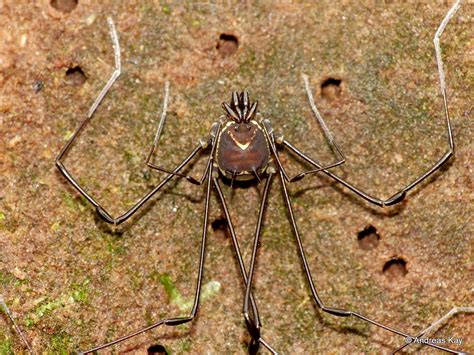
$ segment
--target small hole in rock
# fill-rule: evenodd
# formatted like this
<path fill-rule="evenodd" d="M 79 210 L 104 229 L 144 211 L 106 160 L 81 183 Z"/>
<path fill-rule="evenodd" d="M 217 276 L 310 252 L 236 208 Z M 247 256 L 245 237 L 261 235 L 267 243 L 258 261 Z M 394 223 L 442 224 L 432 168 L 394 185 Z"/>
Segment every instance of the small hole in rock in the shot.
<path fill-rule="evenodd" d="M 228 224 L 226 218 L 222 217 L 218 218 L 211 222 L 211 226 L 216 235 L 223 238 L 226 238 L 228 233 Z"/>
<path fill-rule="evenodd" d="M 339 79 L 331 78 L 327 78 L 329 79 L 324 80 L 321 85 L 321 96 L 329 100 L 333 100 L 339 97 L 341 94 L 342 89 L 341 88 L 341 82 L 343 82 Z"/>
<path fill-rule="evenodd" d="M 224 34 L 224 33 L 220 35 L 219 40 L 216 47 L 217 50 L 222 57 L 226 57 L 230 56 L 236 52 L 238 48 L 239 43 L 237 37 L 231 34 Z"/>
<path fill-rule="evenodd" d="M 383 267 L 383 273 L 391 280 L 396 278 L 403 277 L 408 273 L 406 266 L 407 262 L 402 258 L 394 258 L 388 261 L 387 261 Z"/>
<path fill-rule="evenodd" d="M 82 69 L 78 66 L 75 67 L 67 69 L 66 74 L 66 79 L 68 83 L 75 86 L 79 86 L 83 84 L 86 80 L 87 79 Z"/>
<path fill-rule="evenodd" d="M 147 354 L 149 355 L 156 354 L 167 355 L 168 353 L 165 348 L 164 346 L 158 344 L 150 346 L 147 350 Z"/>
<path fill-rule="evenodd" d="M 51 0 L 50 4 L 55 9 L 64 13 L 68 13 L 74 10 L 78 4 L 78 0 Z"/>
<path fill-rule="evenodd" d="M 377 247 L 379 243 L 380 237 L 377 232 L 375 227 L 371 225 L 358 233 L 357 237 L 358 243 L 360 248 L 364 250 L 369 250 L 373 249 Z"/>

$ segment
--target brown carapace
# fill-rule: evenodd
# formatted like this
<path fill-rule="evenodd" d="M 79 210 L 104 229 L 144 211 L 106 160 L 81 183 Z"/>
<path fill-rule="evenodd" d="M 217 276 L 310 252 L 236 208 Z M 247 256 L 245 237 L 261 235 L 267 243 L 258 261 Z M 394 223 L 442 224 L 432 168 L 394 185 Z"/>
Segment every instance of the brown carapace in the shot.
<path fill-rule="evenodd" d="M 64 164 L 64 160 L 73 143 L 92 117 L 121 72 L 120 46 L 113 21 L 109 18 L 110 33 L 113 43 L 115 63 L 115 70 L 90 108 L 89 112 L 61 150 L 56 160 L 56 165 L 67 181 L 87 200 L 95 207 L 100 218 L 114 227 L 128 220 L 174 178 L 182 178 L 193 184 L 203 186 L 205 190 L 201 238 L 192 309 L 188 313 L 155 320 L 144 327 L 102 344 L 89 349 L 82 353 L 92 353 L 112 346 L 161 326 L 175 326 L 193 321 L 197 315 L 202 288 L 211 202 L 211 194 L 214 187 L 227 221 L 230 237 L 240 271 L 242 285 L 245 292 L 242 311 L 250 338 L 248 353 L 256 354 L 261 345 L 274 355 L 278 353 L 263 337 L 256 292 L 253 286 L 261 232 L 272 181 L 276 176 L 280 182 L 287 212 L 313 302 L 322 312 L 340 317 L 352 317 L 410 340 L 398 348 L 395 353 L 424 335 L 423 331 L 416 337 L 386 325 L 353 310 L 334 307 L 319 296 L 317 286 L 313 279 L 304 247 L 304 242 L 301 238 L 287 185 L 308 176 L 320 173 L 337 182 L 365 201 L 381 207 L 393 205 L 402 201 L 408 192 L 434 173 L 454 155 L 454 143 L 448 111 L 439 39 L 448 21 L 459 8 L 459 1 L 453 7 L 441 24 L 434 38 L 436 57 L 440 76 L 448 141 L 447 151 L 430 167 L 387 199 L 374 197 L 331 170 L 345 162 L 345 158 L 315 105 L 307 76 L 303 75 L 306 93 L 312 112 L 337 160 L 324 164 L 312 158 L 288 141 L 282 133 L 274 130 L 269 119 L 260 117 L 257 113 L 257 102 L 251 103 L 247 92 L 234 92 L 230 103 L 223 103 L 226 116 L 214 123 L 208 135 L 198 141 L 179 164 L 172 169 L 154 164 L 151 160 L 158 145 L 165 121 L 169 94 L 169 83 L 165 84 L 163 110 L 152 147 L 146 161 L 147 166 L 166 174 L 161 181 L 152 188 L 123 213 L 115 217 L 70 173 Z M 222 186 L 222 177 L 238 180 L 257 179 L 263 183 L 260 204 L 248 269 L 245 263 Z M 292 177 L 288 176 L 279 155 L 283 150 L 299 159 L 310 169 L 301 171 Z M 186 171 L 200 155 L 206 152 L 207 159 L 206 167 L 200 177 L 192 177 Z M 424 343 L 428 346 L 453 353 L 461 353 L 436 343 Z M 277 292 L 280 286 L 276 285 L 270 292 Z M 282 238 L 286 235 L 275 235 L 274 238 Z"/>
<path fill-rule="evenodd" d="M 227 119 L 222 128 L 217 139 L 217 145 L 215 155 L 215 162 L 218 168 L 223 175 L 233 180 L 250 180 L 254 178 L 260 179 L 259 176 L 265 172 L 270 160 L 270 152 L 269 143 L 262 126 L 255 118 L 258 102 L 250 103 L 248 93 L 244 92 L 241 93 L 233 92 L 230 104 L 223 103 L 223 107 L 227 114 Z"/>

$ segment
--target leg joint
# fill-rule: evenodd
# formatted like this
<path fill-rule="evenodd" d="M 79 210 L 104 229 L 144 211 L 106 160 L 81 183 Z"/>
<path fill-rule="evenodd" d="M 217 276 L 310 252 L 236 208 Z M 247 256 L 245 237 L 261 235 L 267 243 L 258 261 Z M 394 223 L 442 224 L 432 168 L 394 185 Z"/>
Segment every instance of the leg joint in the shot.
<path fill-rule="evenodd" d="M 186 323 L 192 320 L 193 319 L 192 315 L 191 317 L 185 317 L 166 319 L 164 322 L 165 325 L 171 326 L 175 326 Z"/>

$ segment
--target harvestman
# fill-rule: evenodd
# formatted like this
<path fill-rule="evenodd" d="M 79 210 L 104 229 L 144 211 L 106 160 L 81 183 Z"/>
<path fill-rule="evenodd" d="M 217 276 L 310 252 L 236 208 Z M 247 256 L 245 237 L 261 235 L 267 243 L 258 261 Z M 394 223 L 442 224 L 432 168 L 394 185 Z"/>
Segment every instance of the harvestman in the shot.
<path fill-rule="evenodd" d="M 225 114 L 212 125 L 209 137 L 198 142 L 196 146 L 182 162 L 172 171 L 149 162 L 157 146 L 165 123 L 170 84 L 165 84 L 165 96 L 163 110 L 153 145 L 146 162 L 149 167 L 169 174 L 164 179 L 121 216 L 112 217 L 71 175 L 63 164 L 63 159 L 79 134 L 91 118 L 109 90 L 121 73 L 121 63 L 119 42 L 113 21 L 108 19 L 115 55 L 115 70 L 91 107 L 86 117 L 62 149 L 56 160 L 56 165 L 64 176 L 96 209 L 100 217 L 107 223 L 118 225 L 130 218 L 134 213 L 175 176 L 186 178 L 189 183 L 206 186 L 203 225 L 198 272 L 193 306 L 189 316 L 163 319 L 149 326 L 105 344 L 89 349 L 85 353 L 96 351 L 111 346 L 161 325 L 174 326 L 192 321 L 197 313 L 202 282 L 209 211 L 211 184 L 215 187 L 226 217 L 245 289 L 243 313 L 251 339 L 248 352 L 255 353 L 261 345 L 276 354 L 275 350 L 261 337 L 261 324 L 257 305 L 252 290 L 252 284 L 261 227 L 269 190 L 274 175 L 278 175 L 282 185 L 283 193 L 306 276 L 316 305 L 323 311 L 339 317 L 353 316 L 381 328 L 406 338 L 410 335 L 369 318 L 357 312 L 335 308 L 326 305 L 319 296 L 313 281 L 294 215 L 286 184 L 297 181 L 311 174 L 322 173 L 342 184 L 358 196 L 371 203 L 382 207 L 395 204 L 403 200 L 407 192 L 440 168 L 454 153 L 454 144 L 447 104 L 446 90 L 439 39 L 449 21 L 459 8 L 462 1 L 458 1 L 450 10 L 436 32 L 434 40 L 441 92 L 443 99 L 448 141 L 448 150 L 433 166 L 412 182 L 386 200 L 371 196 L 332 172 L 328 169 L 344 163 L 345 159 L 314 103 L 307 76 L 303 75 L 306 93 L 313 113 L 321 127 L 328 142 L 334 153 L 338 156 L 338 160 L 330 164 L 321 164 L 304 153 L 279 134 L 274 131 L 269 120 L 262 117 L 257 111 L 257 102 L 251 102 L 247 92 L 233 93 L 230 103 L 223 103 Z M 264 181 L 264 185 L 255 232 L 249 271 L 245 267 L 220 181 L 223 177 L 233 180 L 247 180 L 258 179 L 259 183 Z M 291 177 L 288 176 L 279 157 L 279 149 L 288 149 L 314 168 Z M 199 154 L 209 150 L 205 171 L 198 179 L 180 172 Z M 454 353 L 458 352 L 430 342 L 431 347 Z M 425 334 L 424 330 L 418 336 Z"/>

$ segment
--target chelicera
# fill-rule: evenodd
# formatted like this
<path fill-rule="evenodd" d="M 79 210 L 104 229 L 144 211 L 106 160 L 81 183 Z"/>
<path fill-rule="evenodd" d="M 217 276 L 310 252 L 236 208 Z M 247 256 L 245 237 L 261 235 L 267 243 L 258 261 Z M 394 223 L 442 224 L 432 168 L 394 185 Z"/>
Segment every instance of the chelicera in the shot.
<path fill-rule="evenodd" d="M 233 92 L 230 102 L 223 102 L 224 115 L 212 125 L 209 136 L 199 141 L 193 150 L 172 170 L 153 164 L 151 159 L 158 145 L 165 121 L 169 94 L 169 83 L 165 87 L 164 107 L 153 144 L 146 160 L 147 166 L 168 174 L 163 180 L 140 199 L 128 211 L 115 218 L 81 186 L 65 167 L 63 160 L 79 133 L 90 119 L 121 72 L 120 48 L 113 21 L 108 18 L 115 56 L 115 70 L 107 83 L 91 107 L 87 116 L 60 152 L 56 160 L 56 165 L 64 176 L 96 209 L 98 214 L 105 222 L 115 225 L 121 224 L 128 219 L 154 195 L 174 177 L 184 178 L 192 184 L 205 186 L 205 197 L 199 265 L 197 272 L 193 308 L 188 316 L 166 318 L 110 342 L 88 349 L 85 354 L 109 347 L 162 325 L 173 326 L 193 321 L 198 311 L 203 275 L 211 191 L 214 186 L 228 223 L 231 238 L 245 290 L 243 305 L 243 313 L 251 339 L 249 346 L 249 353 L 255 353 L 263 347 L 276 355 L 276 350 L 263 337 L 256 296 L 253 292 L 252 284 L 262 223 L 270 186 L 274 177 L 278 177 L 282 187 L 285 203 L 296 240 L 299 254 L 311 292 L 312 299 L 321 311 L 340 317 L 355 317 L 363 321 L 403 337 L 415 337 L 354 311 L 342 309 L 326 305 L 318 294 L 305 253 L 289 195 L 287 185 L 312 174 L 321 173 L 337 181 L 367 202 L 383 207 L 395 204 L 403 200 L 407 192 L 440 168 L 454 153 L 454 144 L 447 107 L 447 103 L 439 43 L 439 38 L 447 22 L 455 12 L 451 12 L 445 19 L 436 33 L 435 44 L 437 62 L 440 73 L 441 91 L 444 100 L 448 147 L 446 153 L 430 168 L 420 176 L 387 199 L 373 197 L 334 173 L 329 169 L 344 163 L 345 159 L 314 103 L 307 76 L 303 76 L 305 88 L 311 109 L 336 157 L 333 162 L 321 163 L 307 155 L 274 130 L 269 120 L 259 113 L 257 101 L 251 102 L 248 92 Z M 260 205 L 249 268 L 244 264 L 240 248 L 221 186 L 223 179 L 234 181 L 254 180 L 264 185 Z M 303 160 L 312 168 L 293 177 L 288 176 L 278 154 L 281 149 L 288 150 Z M 199 179 L 181 172 L 199 154 L 207 151 L 207 164 Z M 427 343 L 432 347 L 451 352 L 457 352 L 435 343 Z"/>

